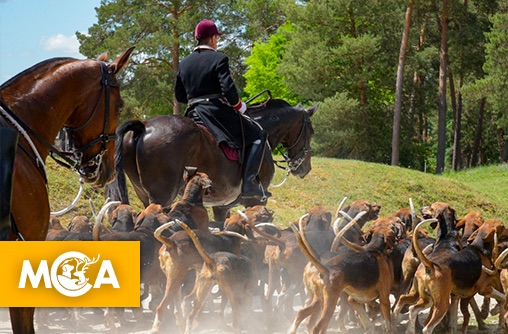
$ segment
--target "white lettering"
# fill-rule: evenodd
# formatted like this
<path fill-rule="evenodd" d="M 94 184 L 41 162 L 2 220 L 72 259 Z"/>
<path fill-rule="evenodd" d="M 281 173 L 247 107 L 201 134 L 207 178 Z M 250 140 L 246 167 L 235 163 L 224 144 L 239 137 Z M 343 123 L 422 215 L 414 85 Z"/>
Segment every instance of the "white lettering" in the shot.
<path fill-rule="evenodd" d="M 120 288 L 115 272 L 110 260 L 104 260 L 102 263 L 94 285 L 94 288 L 100 288 L 102 284 L 110 284 L 115 288 Z M 105 277 L 106 273 L 108 274 L 108 277 Z"/>
<path fill-rule="evenodd" d="M 29 260 L 24 260 L 20 277 L 18 288 L 25 288 L 27 278 L 29 279 L 33 288 L 38 288 L 41 278 L 43 278 L 45 287 L 47 288 L 51 288 L 51 282 L 50 278 L 48 265 L 46 260 L 42 260 L 40 263 L 36 273 L 34 273 L 33 269 Z"/>

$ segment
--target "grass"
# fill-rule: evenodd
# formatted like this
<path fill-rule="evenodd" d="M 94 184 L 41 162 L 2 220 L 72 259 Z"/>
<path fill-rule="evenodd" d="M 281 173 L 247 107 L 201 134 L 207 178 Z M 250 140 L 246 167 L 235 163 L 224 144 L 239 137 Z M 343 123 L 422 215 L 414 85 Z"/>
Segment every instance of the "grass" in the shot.
<path fill-rule="evenodd" d="M 430 204 L 436 201 L 448 202 L 456 210 L 459 217 L 473 210 L 482 213 L 486 219 L 497 219 L 503 221 L 508 215 L 508 182 L 502 182 L 508 179 L 508 165 L 498 165 L 478 168 L 441 175 L 428 174 L 421 172 L 387 165 L 357 161 L 313 157 L 312 162 L 313 169 L 303 180 L 291 175 L 282 187 L 269 189 L 273 195 L 268 201 L 267 206 L 275 212 L 274 223 L 280 226 L 286 226 L 288 222 L 296 220 L 309 208 L 316 205 L 323 205 L 334 213 L 338 204 L 344 197 L 348 198 L 346 205 L 359 198 L 382 206 L 380 216 L 388 216 L 401 207 L 409 207 L 409 198 L 412 198 L 415 208 Z M 52 160 L 48 159 L 49 188 L 51 209 L 56 211 L 68 206 L 76 195 L 79 187 L 78 176 L 55 164 Z M 103 191 L 93 189 L 86 184 L 84 193 L 74 210 L 60 217 L 65 224 L 77 215 L 86 215 L 91 217 L 90 198 L 98 210 L 104 202 Z M 132 191 L 130 197 L 132 206 L 137 210 L 141 210 L 143 206 Z M 285 171 L 277 168 L 273 181 L 275 185 L 284 179 Z"/>

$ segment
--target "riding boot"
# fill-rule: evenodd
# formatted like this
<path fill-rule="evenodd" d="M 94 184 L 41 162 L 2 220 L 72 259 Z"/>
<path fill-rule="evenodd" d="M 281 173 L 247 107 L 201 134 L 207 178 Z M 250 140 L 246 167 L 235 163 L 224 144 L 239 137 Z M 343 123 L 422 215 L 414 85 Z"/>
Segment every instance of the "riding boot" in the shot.
<path fill-rule="evenodd" d="M 272 195 L 268 191 L 263 189 L 261 184 L 257 177 L 263 160 L 266 145 L 267 133 L 262 131 L 259 139 L 255 141 L 250 146 L 245 156 L 246 158 L 244 162 L 243 171 L 242 198 L 247 199 L 255 198 L 261 201 L 266 201 L 266 199 Z"/>
<path fill-rule="evenodd" d="M 12 197 L 13 179 L 15 155 L 16 153 L 18 138 L 18 131 L 8 128 L 0 127 L 0 240 L 7 240 L 11 227 L 11 205 Z"/>

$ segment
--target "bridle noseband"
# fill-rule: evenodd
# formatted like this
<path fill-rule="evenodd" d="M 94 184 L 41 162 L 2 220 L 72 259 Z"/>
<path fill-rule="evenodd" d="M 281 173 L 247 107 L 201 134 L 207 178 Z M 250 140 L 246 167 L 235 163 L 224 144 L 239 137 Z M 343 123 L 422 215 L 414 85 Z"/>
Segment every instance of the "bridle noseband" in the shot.
<path fill-rule="evenodd" d="M 307 144 L 307 127 L 310 122 L 310 118 L 305 110 L 303 112 L 303 122 L 302 127 L 298 136 L 296 140 L 292 145 L 288 146 L 283 146 L 287 153 L 283 154 L 283 156 L 288 165 L 289 171 L 293 172 L 297 170 L 303 163 L 306 159 L 307 156 L 310 152 L 310 148 Z M 295 147 L 299 143 L 302 138 L 304 139 L 304 145 L 302 149 L 293 157 L 289 157 L 289 150 Z"/>

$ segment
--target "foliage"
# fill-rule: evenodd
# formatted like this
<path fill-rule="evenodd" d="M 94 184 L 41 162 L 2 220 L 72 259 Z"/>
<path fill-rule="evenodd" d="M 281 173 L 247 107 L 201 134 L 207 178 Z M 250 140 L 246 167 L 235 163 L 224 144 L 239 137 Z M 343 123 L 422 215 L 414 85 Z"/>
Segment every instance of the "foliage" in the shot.
<path fill-rule="evenodd" d="M 502 221 L 508 216 L 508 205 L 505 200 L 508 195 L 508 184 L 498 181 L 508 177 L 508 165 L 494 165 L 440 176 L 397 167 L 351 160 L 320 158 L 313 157 L 313 170 L 303 179 L 290 176 L 285 184 L 278 188 L 271 188 L 272 196 L 268 201 L 267 207 L 275 211 L 275 224 L 286 227 L 288 222 L 297 220 L 309 208 L 316 205 L 325 205 L 333 214 L 342 198 L 347 197 L 346 205 L 355 200 L 361 199 L 382 205 L 381 216 L 388 216 L 401 207 L 408 207 L 409 197 L 413 200 L 416 209 L 437 201 L 447 202 L 455 208 L 459 217 L 474 210 L 484 214 L 486 219 L 498 219 Z M 49 188 L 51 208 L 55 211 L 65 207 L 73 200 L 77 191 L 78 177 L 55 164 L 52 160 L 48 160 Z M 101 190 L 93 190 L 86 184 L 84 196 L 79 200 L 77 207 L 61 218 L 66 225 L 75 215 L 85 215 L 92 218 L 89 200 L 92 200 L 97 210 L 104 204 L 104 198 Z M 130 187 L 132 205 L 136 211 L 142 210 L 142 206 Z M 273 183 L 278 183 L 284 178 L 285 172 L 277 168 Z"/>
<path fill-rule="evenodd" d="M 81 53 L 93 59 L 105 50 L 114 53 L 119 53 L 129 46 L 135 45 L 136 49 L 129 71 L 124 78 L 123 95 L 127 97 L 126 118 L 170 113 L 174 108 L 173 84 L 180 58 L 190 53 L 195 45 L 193 34 L 195 25 L 203 18 L 215 20 L 224 37 L 220 45 L 231 58 L 233 77 L 240 78 L 244 71 L 242 64 L 245 51 L 242 45 L 246 43 L 241 28 L 243 24 L 242 12 L 228 0 L 214 1 L 190 1 L 182 2 L 156 1 L 114 0 L 102 0 L 101 5 L 97 10 L 98 23 L 89 28 L 88 34 L 77 33 Z"/>
<path fill-rule="evenodd" d="M 391 16 L 396 17 L 402 13 L 394 1 L 383 5 L 393 8 L 395 12 L 388 13 L 385 7 L 382 12 L 383 26 L 380 30 L 380 16 L 376 13 L 377 3 L 362 1 L 357 2 L 341 1 L 332 2 L 320 1 L 310 1 L 303 7 L 294 7 L 289 10 L 288 16 L 294 27 L 281 63 L 279 67 L 289 89 L 304 100 L 323 101 L 325 112 L 317 119 L 322 121 L 316 124 L 316 142 L 319 143 L 318 154 L 334 157 L 350 157 L 368 161 L 389 162 L 391 126 L 386 120 L 390 118 L 393 101 L 393 84 L 395 80 L 395 57 L 391 58 L 398 46 L 393 34 L 388 33 L 393 27 L 386 23 Z M 340 103 L 346 99 L 356 100 L 357 108 L 351 108 L 350 102 Z M 335 104 L 332 110 L 327 104 Z"/>
<path fill-rule="evenodd" d="M 270 36 L 266 43 L 259 41 L 254 44 L 251 55 L 245 61 L 248 68 L 244 76 L 247 83 L 244 90 L 248 97 L 252 97 L 261 92 L 267 89 L 271 91 L 272 95 L 277 98 L 283 99 L 294 105 L 299 101 L 293 94 L 289 93 L 288 88 L 284 83 L 284 79 L 278 72 L 278 66 L 282 59 L 287 42 L 287 32 L 293 29 L 291 25 L 287 24 L 278 28 L 278 32 Z"/>
<path fill-rule="evenodd" d="M 489 102 L 494 110 L 501 112 L 503 117 L 500 121 L 502 127 L 506 128 L 508 125 L 508 114 L 506 111 L 506 106 L 508 103 L 508 97 L 505 93 L 508 89 L 508 13 L 499 13 L 492 17 L 493 28 L 487 35 L 489 42 L 486 46 L 486 60 L 484 66 L 485 71 L 487 75 L 485 79 L 488 84 L 487 96 Z"/>
<path fill-rule="evenodd" d="M 98 22 L 89 28 L 88 34 L 77 33 L 82 53 L 93 59 L 106 50 L 115 56 L 131 45 L 137 45 L 133 63 L 122 77 L 122 93 L 126 102 L 124 118 L 140 118 L 179 111 L 174 99 L 172 85 L 180 59 L 190 53 L 194 47 L 193 30 L 196 23 L 203 18 L 214 19 L 224 34 L 218 48 L 229 56 L 232 74 L 242 98 L 250 97 L 265 89 L 270 89 L 276 97 L 307 104 L 322 102 L 324 112 L 316 120 L 316 152 L 334 157 L 351 157 L 367 161 L 386 163 L 390 162 L 394 90 L 401 36 L 407 2 L 394 0 L 379 1 L 371 0 L 308 0 L 302 1 L 280 0 L 159 1 L 103 0 L 97 10 Z M 495 162 L 502 154 L 508 132 L 506 112 L 506 84 L 507 1 L 503 0 L 482 1 L 448 1 L 448 88 L 453 78 L 456 91 L 463 95 L 448 96 L 447 131 L 448 165 L 452 159 L 455 124 L 453 105 L 462 106 L 462 154 L 465 165 L 470 162 L 475 142 L 479 142 L 479 159 L 481 163 Z M 429 171 L 434 170 L 438 122 L 439 63 L 441 38 L 440 16 L 442 3 L 428 0 L 415 2 L 406 60 L 402 100 L 400 166 Z M 480 141 L 477 136 L 480 100 L 488 96 Z"/>

